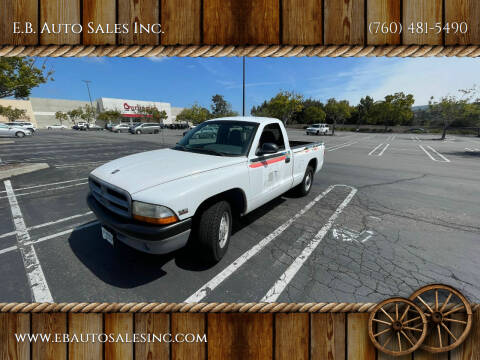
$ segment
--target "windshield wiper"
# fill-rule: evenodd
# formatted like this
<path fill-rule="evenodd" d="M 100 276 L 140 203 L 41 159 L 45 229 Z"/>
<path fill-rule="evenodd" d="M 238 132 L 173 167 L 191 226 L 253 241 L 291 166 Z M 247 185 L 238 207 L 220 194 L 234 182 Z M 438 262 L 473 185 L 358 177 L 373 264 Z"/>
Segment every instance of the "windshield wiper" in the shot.
<path fill-rule="evenodd" d="M 196 151 L 202 152 L 214 155 L 221 156 L 227 155 L 225 154 L 224 153 L 209 149 L 201 148 L 197 147 L 193 147 L 189 148 L 184 147 L 185 150 Z"/>

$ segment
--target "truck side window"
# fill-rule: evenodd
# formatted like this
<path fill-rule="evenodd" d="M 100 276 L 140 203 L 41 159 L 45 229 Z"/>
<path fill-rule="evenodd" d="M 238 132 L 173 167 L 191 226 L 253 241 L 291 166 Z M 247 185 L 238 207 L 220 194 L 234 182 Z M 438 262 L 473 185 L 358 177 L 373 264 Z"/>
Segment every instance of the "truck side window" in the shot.
<path fill-rule="evenodd" d="M 262 148 L 263 144 L 266 143 L 273 143 L 277 145 L 280 151 L 281 150 L 285 150 L 285 144 L 282 132 L 279 124 L 275 123 L 265 126 L 265 127 L 260 138 L 259 145 L 259 149 Z"/>

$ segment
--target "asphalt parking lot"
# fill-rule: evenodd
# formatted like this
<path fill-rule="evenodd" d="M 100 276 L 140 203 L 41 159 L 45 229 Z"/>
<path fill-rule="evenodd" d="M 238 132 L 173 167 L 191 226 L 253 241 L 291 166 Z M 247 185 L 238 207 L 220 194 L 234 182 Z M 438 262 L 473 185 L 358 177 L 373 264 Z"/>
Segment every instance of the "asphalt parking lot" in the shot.
<path fill-rule="evenodd" d="M 299 130 L 289 130 L 291 140 L 324 140 L 327 146 L 325 167 L 316 177 L 311 194 L 306 198 L 280 197 L 243 218 L 236 227 L 228 253 L 219 264 L 206 268 L 192 252 L 182 250 L 166 256 L 145 255 L 123 246 L 114 249 L 101 238 L 100 227 L 86 205 L 87 177 L 90 171 L 105 162 L 126 155 L 173 145 L 181 138 L 182 131 L 169 130 L 160 135 L 137 135 L 65 130 L 61 131 L 39 131 L 35 136 L 0 145 L 0 158 L 5 162 L 47 162 L 50 168 L 0 181 L 0 302 L 16 302 L 50 300 L 57 302 L 100 301 L 130 302 L 135 301 L 208 301 L 251 302 L 255 301 L 322 302 L 336 301 L 375 302 L 394 295 L 407 296 L 422 284 L 445 283 L 456 287 L 467 295 L 471 301 L 480 302 L 480 219 L 480 138 L 452 136 L 445 141 L 436 140 L 437 135 L 339 133 L 334 137 L 309 137 Z"/>

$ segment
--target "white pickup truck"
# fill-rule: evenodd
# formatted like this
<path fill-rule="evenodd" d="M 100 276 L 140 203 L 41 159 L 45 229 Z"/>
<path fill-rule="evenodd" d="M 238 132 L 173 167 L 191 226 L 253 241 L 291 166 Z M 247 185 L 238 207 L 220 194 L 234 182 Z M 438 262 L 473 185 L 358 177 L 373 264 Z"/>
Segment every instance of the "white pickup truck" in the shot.
<path fill-rule="evenodd" d="M 310 192 L 314 176 L 323 167 L 325 146 L 321 143 L 315 143 L 288 141 L 287 133 L 282 122 L 276 119 L 251 117 L 233 117 L 211 120 L 203 123 L 191 131 L 174 147 L 135 154 L 112 161 L 97 168 L 89 176 L 90 192 L 86 201 L 102 225 L 102 237 L 112 244 L 120 241 L 140 251 L 156 254 L 168 253 L 183 247 L 190 241 L 200 249 L 206 260 L 216 263 L 223 257 L 229 245 L 233 220 L 238 216 L 246 214 L 293 188 L 301 195 L 305 196 Z"/>

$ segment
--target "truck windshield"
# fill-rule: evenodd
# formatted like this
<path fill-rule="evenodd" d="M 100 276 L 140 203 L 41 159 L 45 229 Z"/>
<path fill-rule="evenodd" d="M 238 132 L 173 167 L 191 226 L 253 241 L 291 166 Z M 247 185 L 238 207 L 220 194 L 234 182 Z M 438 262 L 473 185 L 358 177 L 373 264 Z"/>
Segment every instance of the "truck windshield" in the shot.
<path fill-rule="evenodd" d="M 186 135 L 173 149 L 178 150 L 205 153 L 213 155 L 224 156 L 245 156 L 250 148 L 254 135 L 259 123 L 236 121 L 220 121 L 208 121 L 198 126 L 186 134 Z"/>

